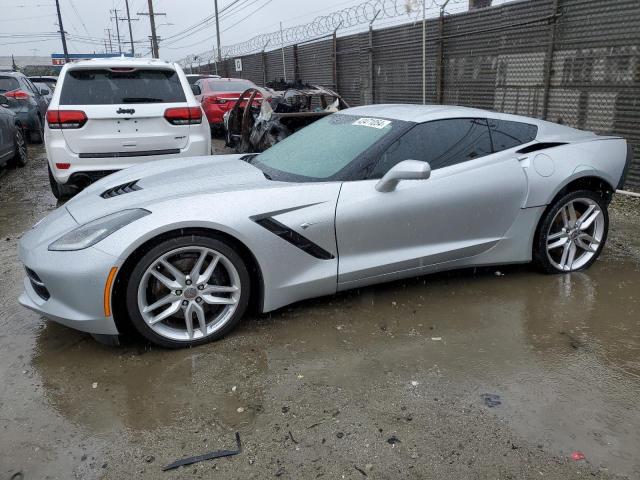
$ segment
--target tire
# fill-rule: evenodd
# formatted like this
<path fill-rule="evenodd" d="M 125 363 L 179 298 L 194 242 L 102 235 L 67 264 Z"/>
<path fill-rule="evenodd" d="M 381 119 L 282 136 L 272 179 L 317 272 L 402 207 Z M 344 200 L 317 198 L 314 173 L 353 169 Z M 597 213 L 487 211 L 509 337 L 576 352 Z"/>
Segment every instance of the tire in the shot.
<path fill-rule="evenodd" d="M 10 163 L 11 166 L 23 167 L 27 165 L 28 159 L 28 155 L 27 144 L 25 138 L 24 133 L 21 127 L 17 126 L 16 125 L 16 129 L 14 139 L 14 155 L 11 160 Z"/>
<path fill-rule="evenodd" d="M 40 116 L 36 116 L 36 129 L 29 131 L 29 139 L 31 143 L 38 144 L 42 144 L 44 136 L 43 127 L 42 120 L 41 122 Z"/>
<path fill-rule="evenodd" d="M 601 253 L 607 238 L 609 223 L 609 218 L 606 201 L 599 193 L 589 190 L 581 190 L 566 194 L 553 203 L 546 211 L 540 221 L 534 242 L 533 251 L 533 263 L 545 273 L 568 273 L 587 269 L 595 262 Z"/>
<path fill-rule="evenodd" d="M 55 198 L 59 201 L 68 200 L 76 191 L 75 187 L 70 185 L 60 184 L 57 182 L 53 176 L 50 166 L 48 166 L 48 173 L 51 190 Z"/>
<path fill-rule="evenodd" d="M 161 347 L 174 349 L 199 345 L 220 339 L 235 327 L 241 319 L 249 303 L 251 283 L 247 267 L 240 255 L 227 243 L 220 238 L 194 235 L 188 235 L 165 240 L 150 249 L 137 263 L 126 281 L 125 294 L 126 310 L 135 329 L 148 341 Z M 191 279 L 189 274 L 194 268 L 202 257 L 198 278 Z M 180 279 L 165 267 L 167 263 L 182 273 L 184 278 Z M 215 265 L 207 277 L 210 266 Z M 191 329 L 188 322 L 187 318 L 191 318 Z M 216 254 L 219 258 L 213 265 Z M 204 317 L 204 330 L 201 321 Z"/>

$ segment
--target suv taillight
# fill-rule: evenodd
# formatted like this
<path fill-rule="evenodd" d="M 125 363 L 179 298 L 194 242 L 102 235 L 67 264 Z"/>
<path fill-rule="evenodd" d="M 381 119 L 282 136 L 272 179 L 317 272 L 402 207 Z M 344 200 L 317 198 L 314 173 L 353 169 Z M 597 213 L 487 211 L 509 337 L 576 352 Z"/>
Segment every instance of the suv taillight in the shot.
<path fill-rule="evenodd" d="M 48 110 L 46 116 L 50 129 L 77 129 L 82 127 L 87 121 L 87 116 L 83 111 L 75 110 Z"/>
<path fill-rule="evenodd" d="M 165 110 L 164 117 L 168 122 L 174 125 L 185 125 L 200 124 L 202 121 L 202 111 L 200 107 L 179 107 L 177 108 L 170 108 Z"/>
<path fill-rule="evenodd" d="M 3 95 L 6 97 L 15 99 L 19 100 L 28 99 L 30 96 L 30 94 L 23 90 L 17 89 L 12 91 L 6 92 Z"/>

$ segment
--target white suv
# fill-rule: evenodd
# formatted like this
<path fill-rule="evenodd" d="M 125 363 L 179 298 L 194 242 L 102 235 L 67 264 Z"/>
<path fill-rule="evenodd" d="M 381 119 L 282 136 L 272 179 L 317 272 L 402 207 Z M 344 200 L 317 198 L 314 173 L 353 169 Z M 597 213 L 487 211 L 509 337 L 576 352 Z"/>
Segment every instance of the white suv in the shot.
<path fill-rule="evenodd" d="M 154 59 L 135 59 L 125 57 L 82 61 L 64 65 L 46 116 L 45 143 L 49 165 L 49 176 L 53 194 L 59 199 L 70 196 L 96 180 L 116 171 L 136 164 L 153 160 L 194 156 L 211 155 L 210 128 L 181 68 L 176 64 Z"/>

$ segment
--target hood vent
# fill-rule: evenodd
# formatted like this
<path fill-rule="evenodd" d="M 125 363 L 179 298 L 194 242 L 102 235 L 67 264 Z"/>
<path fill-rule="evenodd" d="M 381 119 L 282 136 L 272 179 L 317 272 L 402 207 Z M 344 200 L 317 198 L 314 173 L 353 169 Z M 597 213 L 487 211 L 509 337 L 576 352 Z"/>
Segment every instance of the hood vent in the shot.
<path fill-rule="evenodd" d="M 128 193 L 143 189 L 136 184 L 139 180 L 134 181 L 130 182 L 105 190 L 100 196 L 105 199 L 106 199 L 122 195 Z"/>

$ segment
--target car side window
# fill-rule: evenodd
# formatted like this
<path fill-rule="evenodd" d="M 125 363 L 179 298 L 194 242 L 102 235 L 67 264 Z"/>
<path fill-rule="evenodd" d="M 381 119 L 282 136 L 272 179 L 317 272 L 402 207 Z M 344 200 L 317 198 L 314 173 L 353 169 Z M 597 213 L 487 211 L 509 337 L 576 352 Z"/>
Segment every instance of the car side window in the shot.
<path fill-rule="evenodd" d="M 534 125 L 512 121 L 507 121 L 492 119 L 488 120 L 494 148 L 494 152 L 498 152 L 512 148 L 533 141 L 537 135 L 538 127 Z"/>
<path fill-rule="evenodd" d="M 488 125 L 485 119 L 466 119 L 450 119 L 433 121 L 417 125 L 393 143 L 381 156 L 371 176 L 373 178 L 380 178 L 391 168 L 400 162 L 409 159 L 419 160 L 428 162 L 433 170 L 453 165 L 484 156 L 493 153 Z"/>
<path fill-rule="evenodd" d="M 35 87 L 31 81 L 25 78 L 22 79 L 23 82 L 27 87 L 30 90 L 34 93 L 39 94 L 39 90 Z"/>

